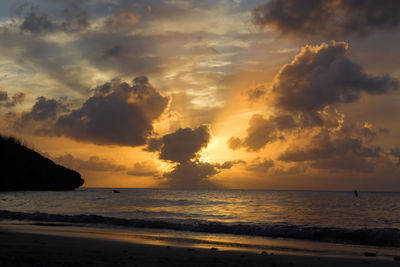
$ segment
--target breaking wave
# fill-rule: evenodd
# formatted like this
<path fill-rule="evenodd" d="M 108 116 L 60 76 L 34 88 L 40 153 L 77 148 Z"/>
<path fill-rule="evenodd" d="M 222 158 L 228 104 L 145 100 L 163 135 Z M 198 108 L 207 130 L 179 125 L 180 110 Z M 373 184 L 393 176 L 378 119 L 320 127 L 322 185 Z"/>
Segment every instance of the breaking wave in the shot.
<path fill-rule="evenodd" d="M 129 219 L 112 217 L 108 217 L 97 215 L 74 215 L 52 214 L 36 212 L 32 213 L 16 212 L 4 210 L 0 212 L 0 220 L 34 221 L 40 224 L 49 223 L 63 223 L 85 225 L 99 225 L 140 228 L 168 229 L 172 230 L 222 234 L 227 234 L 270 237 L 299 239 L 317 241 L 339 243 L 394 247 L 400 247 L 400 229 L 390 228 L 363 228 L 355 229 L 309 225 L 298 225 L 287 223 L 261 223 L 255 224 L 229 223 L 195 220 L 178 220 L 174 221 L 142 219 Z"/>

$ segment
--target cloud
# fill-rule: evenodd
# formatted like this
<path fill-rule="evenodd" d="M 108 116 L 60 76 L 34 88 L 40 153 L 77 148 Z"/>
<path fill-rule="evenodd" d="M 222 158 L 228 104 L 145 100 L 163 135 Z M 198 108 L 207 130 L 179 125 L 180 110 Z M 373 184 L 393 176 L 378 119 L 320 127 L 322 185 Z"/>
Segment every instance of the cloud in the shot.
<path fill-rule="evenodd" d="M 389 153 L 390 156 L 394 156 L 398 160 L 397 165 L 400 166 L 400 148 L 393 148 Z"/>
<path fill-rule="evenodd" d="M 81 6 L 78 1 L 70 1 L 70 3 L 57 17 L 57 19 L 53 19 L 46 13 L 40 10 L 39 6 L 35 6 L 31 5 L 29 10 L 26 14 L 20 26 L 21 30 L 30 32 L 35 34 L 42 33 L 46 33 L 58 31 L 63 31 L 69 33 L 78 32 L 87 28 L 91 25 L 88 20 L 88 15 L 86 11 L 82 10 Z M 30 6 L 25 4 L 20 7 L 18 13 L 22 13 L 25 7 Z"/>
<path fill-rule="evenodd" d="M 268 171 L 273 167 L 275 166 L 275 164 L 273 160 L 269 159 L 265 159 L 261 160 L 259 158 L 257 159 L 246 166 L 245 170 L 253 172 L 257 172 L 264 173 Z"/>
<path fill-rule="evenodd" d="M 275 141 L 277 137 L 276 129 L 274 123 L 270 120 L 264 119 L 262 115 L 258 114 L 253 115 L 249 122 L 249 126 L 247 130 L 247 136 L 242 140 L 238 144 L 239 139 L 231 139 L 228 141 L 231 148 L 246 147 L 250 150 L 256 151 L 264 147 L 268 143 Z"/>
<path fill-rule="evenodd" d="M 217 174 L 218 172 L 217 168 L 212 164 L 195 160 L 196 161 L 186 161 L 175 166 L 171 172 L 164 173 L 163 176 L 168 179 L 161 184 L 174 188 L 214 188 L 218 186 L 207 178 L 209 178 Z"/>
<path fill-rule="evenodd" d="M 390 155 L 398 157 L 400 157 L 400 148 L 393 148 L 395 149 L 391 149 Z"/>
<path fill-rule="evenodd" d="M 229 169 L 233 167 L 235 165 L 246 164 L 246 161 L 240 160 L 235 160 L 231 161 L 227 161 L 222 164 L 215 163 L 214 166 L 218 169 L 222 170 L 225 169 Z"/>
<path fill-rule="evenodd" d="M 266 90 L 264 86 L 257 86 L 259 87 L 252 88 L 246 91 L 245 93 L 249 99 L 250 101 L 257 100 L 266 95 Z"/>
<path fill-rule="evenodd" d="M 83 159 L 75 157 L 68 153 L 54 158 L 52 159 L 57 163 L 72 169 L 83 171 L 108 172 L 112 172 L 125 173 L 129 175 L 136 176 L 155 176 L 159 173 L 156 165 L 151 161 L 136 162 L 131 168 L 123 165 L 117 164 L 107 159 L 101 158 L 97 156 L 91 156 L 87 159 Z"/>
<path fill-rule="evenodd" d="M 59 114 L 65 112 L 69 112 L 68 106 L 61 101 L 63 100 L 49 99 L 44 96 L 37 97 L 37 99 L 30 112 L 23 112 L 21 118 L 22 121 L 35 120 L 35 121 L 52 120 L 56 119 Z"/>
<path fill-rule="evenodd" d="M 388 75 L 374 76 L 366 73 L 361 66 L 353 62 L 348 55 L 348 43 L 332 41 L 330 44 L 324 43 L 318 46 L 304 46 L 292 62 L 283 66 L 270 84 L 248 92 L 250 100 L 265 99 L 275 114 L 265 118 L 259 114 L 253 115 L 249 122 L 245 138 L 232 137 L 228 142 L 228 146 L 232 149 L 245 148 L 249 151 L 259 151 L 269 144 L 280 140 L 285 150 L 276 159 L 281 162 L 269 170 L 269 174 L 278 174 L 281 169 L 283 175 L 289 174 L 299 166 L 305 171 L 311 169 L 311 172 L 326 171 L 334 173 L 339 172 L 355 172 L 362 173 L 373 172 L 380 161 L 386 160 L 383 149 L 371 144 L 378 134 L 368 122 L 363 125 L 344 123 L 345 115 L 337 110 L 339 104 L 352 103 L 359 99 L 363 93 L 374 95 L 380 95 L 399 88 L 399 82 Z"/>
<path fill-rule="evenodd" d="M 339 172 L 346 172 L 351 171 L 369 173 L 374 171 L 375 166 L 375 162 L 362 157 L 355 157 L 351 154 L 347 154 L 339 157 L 335 157 L 327 159 L 323 159 L 312 162 L 309 166 L 318 169 L 324 169 L 334 173 Z"/>
<path fill-rule="evenodd" d="M 315 116 L 317 111 L 323 110 L 327 105 L 335 105 L 341 103 L 350 103 L 357 100 L 362 92 L 375 95 L 398 89 L 399 85 L 397 81 L 388 75 L 380 76 L 374 76 L 366 74 L 363 70 L 362 67 L 351 61 L 347 54 L 348 44 L 344 42 L 337 42 L 333 41 L 329 44 L 323 43 L 319 46 L 306 46 L 302 47 L 301 51 L 290 64 L 284 65 L 274 79 L 272 87 L 272 91 L 276 99 L 276 105 L 280 108 L 292 112 L 300 112 Z"/>
<path fill-rule="evenodd" d="M 73 110 L 69 113 L 58 118 L 54 127 L 54 131 L 59 135 L 70 137 L 79 141 L 90 142 L 102 145 L 117 145 L 138 146 L 146 144 L 146 139 L 153 134 L 153 128 L 152 123 L 160 117 L 168 107 L 170 99 L 161 95 L 158 91 L 149 84 L 147 77 L 138 77 L 133 80 L 133 85 L 115 80 L 97 88 L 93 96 L 86 100 L 80 108 Z"/>
<path fill-rule="evenodd" d="M 236 150 L 241 148 L 242 146 L 242 140 L 240 138 L 236 137 L 231 137 L 228 141 L 227 143 L 229 148 L 233 150 Z"/>
<path fill-rule="evenodd" d="M 89 18 L 88 13 L 82 9 L 80 5 L 80 1 L 73 1 L 68 7 L 63 10 L 62 14 L 65 20 L 61 23 L 60 28 L 67 32 L 74 32 L 83 30 L 88 28 L 90 25 L 88 18 Z"/>
<path fill-rule="evenodd" d="M 250 99 L 261 98 L 268 99 L 280 112 L 287 113 L 298 120 L 298 124 L 305 126 L 321 125 L 325 123 L 333 123 L 332 119 L 337 112 L 330 111 L 338 105 L 345 103 L 352 103 L 359 99 L 362 93 L 366 93 L 372 95 L 379 95 L 399 88 L 399 82 L 395 79 L 388 75 L 379 76 L 375 76 L 365 73 L 362 67 L 351 60 L 347 54 L 348 48 L 348 44 L 344 42 L 338 42 L 332 41 L 328 44 L 324 43 L 318 46 L 305 45 L 300 52 L 289 64 L 285 64 L 274 78 L 269 87 L 260 87 L 256 90 L 265 90 L 265 94 L 250 92 Z M 330 119 L 325 115 L 330 112 Z"/>
<path fill-rule="evenodd" d="M 46 32 L 53 31 L 55 27 L 48 17 L 48 14 L 41 12 L 37 6 L 32 6 L 29 13 L 27 14 L 22 23 L 20 26 L 20 29 L 34 33 Z"/>
<path fill-rule="evenodd" d="M 214 82 L 207 87 L 199 77 L 184 81 L 183 76 L 194 75 L 207 72 L 223 76 L 223 71 L 219 71 L 219 64 L 229 63 L 240 48 L 233 46 L 231 42 L 243 42 L 243 37 L 234 32 L 232 37 L 213 33 L 216 27 L 207 27 L 194 21 L 194 17 L 203 19 L 208 25 L 210 20 L 216 20 L 216 8 L 226 11 L 221 3 L 191 3 L 190 7 L 178 8 L 174 5 L 157 1 L 141 1 L 132 6 L 132 2 L 119 0 L 118 4 L 101 1 L 56 1 L 50 5 L 41 5 L 32 11 L 36 18 L 40 18 L 42 13 L 51 26 L 39 24 L 35 34 L 27 29 L 21 30 L 20 25 L 31 12 L 32 5 L 25 5 L 18 17 L 12 18 L 17 24 L 12 26 L 5 22 L 0 25 L 0 48 L 9 52 L 1 54 L 15 65 L 22 68 L 30 79 L 19 79 L 19 83 L 33 85 L 33 91 L 44 89 L 55 90 L 73 90 L 73 95 L 79 97 L 86 97 L 88 89 L 112 76 L 127 77 L 145 74 L 156 79 L 160 78 L 174 88 L 174 93 L 183 91 L 190 87 L 194 101 L 189 103 L 190 107 L 198 107 L 200 102 L 221 107 L 225 99 L 219 92 L 222 83 Z M 71 26 L 71 31 L 67 26 L 61 27 L 66 17 L 63 11 L 71 3 L 81 3 L 81 10 L 87 10 L 90 16 L 87 20 L 91 25 L 78 31 L 76 26 Z M 197 109 L 193 109 L 190 118 L 199 117 L 192 123 L 185 122 L 184 126 L 193 127 L 203 123 L 211 123 L 210 113 L 202 110 L 200 115 Z M 142 18 L 133 26 L 134 21 L 124 22 L 123 10 L 129 10 Z M 216 55 L 208 49 L 209 43 L 216 44 L 223 53 Z M 106 22 L 111 17 L 113 22 L 113 30 L 106 28 Z M 235 18 L 236 11 L 229 9 L 228 18 Z M 117 14 L 126 26 L 120 26 L 116 18 Z M 152 11 L 150 15 L 147 8 L 150 4 Z M 225 23 L 218 23 L 225 29 Z M 45 81 L 39 85 L 38 79 Z M 197 44 L 196 48 L 190 44 Z M 76 91 L 82 95 L 77 96 Z M 71 25 L 68 21 L 65 25 Z"/>
<path fill-rule="evenodd" d="M 128 171 L 127 174 L 134 176 L 156 176 L 159 172 L 156 165 L 151 161 L 145 161 L 143 162 L 138 162 L 134 164 L 133 168 Z"/>
<path fill-rule="evenodd" d="M 297 126 L 293 118 L 289 115 L 285 115 L 271 116 L 266 120 L 261 114 L 256 114 L 251 117 L 249 122 L 249 126 L 247 129 L 247 136 L 242 139 L 235 137 L 230 138 L 228 141 L 228 145 L 232 150 L 238 149 L 242 147 L 246 147 L 250 151 L 257 151 L 265 147 L 269 143 L 271 143 L 281 138 L 282 137 L 278 134 L 282 131 L 289 130 Z"/>
<path fill-rule="evenodd" d="M 252 10 L 253 23 L 263 28 L 268 26 L 274 30 L 283 34 L 293 34 L 301 36 L 308 35 L 338 36 L 343 35 L 366 35 L 379 30 L 388 30 L 397 27 L 400 23 L 400 3 L 395 0 L 370 1 L 350 0 L 271 0 L 266 3 L 260 5 Z"/>
<path fill-rule="evenodd" d="M 18 92 L 17 92 L 10 98 L 8 95 L 7 91 L 3 90 L 0 86 L 0 106 L 11 107 L 13 107 L 18 104 L 22 103 L 25 99 L 27 95 L 26 93 Z"/>
<path fill-rule="evenodd" d="M 20 131 L 26 129 L 38 135 L 54 135 L 54 123 L 59 116 L 64 113 L 69 112 L 68 103 L 67 105 L 63 99 L 55 100 L 57 99 L 49 99 L 44 96 L 39 96 L 36 100 L 30 111 L 20 112 L 11 112 L 7 113 L 5 117 L 5 121 L 8 127 Z"/>
<path fill-rule="evenodd" d="M 321 128 L 319 132 L 311 137 L 310 142 L 303 147 L 296 146 L 288 149 L 281 154 L 278 159 L 285 162 L 309 162 L 309 166 L 318 169 L 328 169 L 334 172 L 341 171 L 349 171 L 368 172 L 373 171 L 375 164 L 374 159 L 381 157 L 382 149 L 376 146 L 366 145 L 369 136 L 363 136 L 359 134 L 363 129 L 353 130 L 357 127 L 344 127 L 337 131 L 330 131 L 325 128 Z"/>
<path fill-rule="evenodd" d="M 91 156 L 89 159 L 85 160 L 75 157 L 70 154 L 65 154 L 52 159 L 57 163 L 72 169 L 75 169 L 80 171 L 85 170 L 91 171 L 106 172 L 118 172 L 125 171 L 128 169 L 122 165 L 115 164 L 106 159 L 102 159 L 96 156 Z"/>
<path fill-rule="evenodd" d="M 0 101 L 7 101 L 8 99 L 8 93 L 6 91 L 2 91 L 1 89 L 0 94 Z"/>
<path fill-rule="evenodd" d="M 105 27 L 110 30 L 132 30 L 132 26 L 134 26 L 140 20 L 141 16 L 135 12 L 136 11 L 133 8 L 129 9 L 122 9 L 118 10 L 108 18 L 105 22 Z"/>
<path fill-rule="evenodd" d="M 270 172 L 273 177 L 278 176 L 293 176 L 293 175 L 297 177 L 301 174 L 303 174 L 307 171 L 308 167 L 306 164 L 300 163 L 295 164 L 297 165 L 285 167 L 279 166 L 278 166 L 275 168 L 271 168 L 271 172 Z M 265 170 L 264 172 L 257 172 L 260 174 L 265 174 Z"/>
<path fill-rule="evenodd" d="M 159 159 L 182 163 L 188 161 L 197 157 L 197 153 L 208 145 L 210 138 L 210 132 L 209 127 L 205 125 L 202 125 L 197 128 L 193 130 L 190 128 L 179 129 L 175 132 L 170 134 L 165 135 L 160 139 L 154 139 L 149 141 L 147 150 L 152 151 L 160 150 Z"/>
<path fill-rule="evenodd" d="M 245 148 L 249 151 L 258 151 L 262 149 L 268 144 L 278 141 L 282 141 L 293 132 L 300 132 L 304 133 L 316 127 L 327 130 L 342 127 L 342 132 L 356 134 L 372 140 L 378 134 L 367 127 L 355 127 L 344 124 L 344 115 L 335 109 L 339 104 L 355 102 L 364 93 L 376 95 L 399 89 L 399 82 L 388 75 L 380 76 L 373 76 L 365 73 L 362 68 L 351 60 L 347 53 L 348 47 L 347 43 L 333 41 L 329 44 L 323 43 L 318 46 L 304 46 L 292 62 L 282 67 L 269 86 L 257 87 L 257 92 L 247 92 L 251 101 L 258 98 L 264 99 L 275 107 L 275 115 L 265 118 L 259 114 L 252 115 L 245 138 L 232 137 L 228 142 L 228 146 L 232 149 Z M 283 160 L 296 158 L 303 159 L 313 155 L 309 149 L 306 154 L 295 151 L 281 156 Z M 324 154 L 326 152 L 318 149 L 328 149 L 325 145 L 312 152 Z M 345 145 L 343 144 L 331 144 L 329 148 L 334 150 L 336 145 Z M 350 141 L 350 139 L 340 139 L 344 141 Z M 326 162 L 325 166 L 330 165 Z"/>
<path fill-rule="evenodd" d="M 202 149 L 207 147 L 211 137 L 210 130 L 207 125 L 202 125 L 194 129 L 188 128 L 181 128 L 171 134 L 167 134 L 160 138 L 156 139 L 149 139 L 145 150 L 152 152 L 158 152 L 160 160 L 177 163 L 170 172 L 166 172 L 161 176 L 166 179 L 160 182 L 160 185 L 175 188 L 215 188 L 221 186 L 208 179 L 224 170 L 229 169 L 238 164 L 244 164 L 245 162 L 240 160 L 236 161 L 227 161 L 221 164 L 204 162 L 199 159 L 199 153 Z"/>

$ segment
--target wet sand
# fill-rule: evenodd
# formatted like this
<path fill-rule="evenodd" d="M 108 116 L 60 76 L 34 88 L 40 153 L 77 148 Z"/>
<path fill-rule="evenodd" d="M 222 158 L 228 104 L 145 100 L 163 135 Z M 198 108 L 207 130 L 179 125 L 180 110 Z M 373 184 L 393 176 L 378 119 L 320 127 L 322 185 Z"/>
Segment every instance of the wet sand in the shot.
<path fill-rule="evenodd" d="M 0 229 L 0 266 L 233 266 L 335 266 L 400 266 L 400 261 L 381 260 L 370 257 L 358 258 L 323 257 L 313 256 L 279 255 L 256 253 L 241 251 L 224 251 L 212 249 L 207 249 L 161 246 L 141 244 L 116 240 L 107 240 L 98 238 L 72 237 L 54 235 L 25 233 L 7 229 Z"/>

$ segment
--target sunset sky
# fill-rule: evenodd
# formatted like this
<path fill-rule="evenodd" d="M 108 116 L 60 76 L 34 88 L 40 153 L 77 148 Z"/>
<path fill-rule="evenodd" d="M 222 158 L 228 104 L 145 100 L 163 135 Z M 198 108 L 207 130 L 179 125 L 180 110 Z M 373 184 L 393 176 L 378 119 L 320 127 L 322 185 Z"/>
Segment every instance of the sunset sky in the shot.
<path fill-rule="evenodd" d="M 0 1 L 0 134 L 20 137 L 32 148 L 59 164 L 79 171 L 89 187 L 150 187 L 338 190 L 367 190 L 400 191 L 400 1 L 394 0 L 166 0 L 89 0 L 85 1 L 23 0 Z"/>

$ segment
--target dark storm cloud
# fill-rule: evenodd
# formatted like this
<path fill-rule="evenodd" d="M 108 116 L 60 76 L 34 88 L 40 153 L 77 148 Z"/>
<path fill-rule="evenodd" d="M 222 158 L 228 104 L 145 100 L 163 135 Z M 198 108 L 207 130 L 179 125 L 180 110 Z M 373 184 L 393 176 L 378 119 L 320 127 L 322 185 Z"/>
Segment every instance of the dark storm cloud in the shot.
<path fill-rule="evenodd" d="M 18 92 L 17 92 L 10 98 L 7 91 L 3 90 L 0 87 L 0 106 L 11 107 L 13 107 L 18 104 L 22 103 L 25 99 L 27 95 L 26 93 Z"/>
<path fill-rule="evenodd" d="M 159 152 L 162 148 L 163 147 L 163 143 L 162 139 L 152 138 L 151 138 L 147 140 L 147 145 L 144 150 L 146 151 L 153 152 Z"/>
<path fill-rule="evenodd" d="M 288 115 L 281 115 L 277 116 L 272 116 L 270 119 L 277 129 L 282 131 L 285 130 L 294 129 L 292 128 L 296 127 L 296 123 L 292 116 Z"/>
<path fill-rule="evenodd" d="M 335 109 L 338 104 L 355 102 L 364 93 L 376 95 L 399 89 L 399 82 L 388 75 L 380 76 L 373 76 L 364 72 L 362 67 L 353 62 L 347 54 L 348 47 L 346 43 L 333 41 L 329 44 L 324 43 L 319 46 L 305 46 L 292 62 L 283 66 L 279 72 L 274 78 L 273 82 L 269 89 L 263 87 L 256 90 L 265 90 L 269 94 L 251 93 L 250 99 L 268 97 L 272 100 L 280 115 L 265 119 L 260 115 L 255 115 L 250 119 L 246 137 L 242 139 L 233 136 L 228 142 L 230 149 L 246 148 L 250 151 L 257 151 L 265 147 L 265 145 L 284 138 L 282 134 L 291 130 L 318 126 L 326 128 L 335 128 L 339 126 L 344 116 Z M 350 131 L 358 131 L 358 134 L 372 139 L 377 134 L 368 128 L 360 128 L 346 129 Z"/>
<path fill-rule="evenodd" d="M 170 134 L 165 135 L 160 139 L 152 139 L 149 141 L 147 150 L 152 151 L 160 151 L 159 158 L 163 160 L 168 160 L 174 162 L 178 162 L 182 163 L 188 161 L 197 157 L 197 153 L 208 145 L 210 138 L 210 131 L 207 125 L 202 125 L 197 128 L 193 130 L 190 128 L 179 129 L 175 132 Z"/>
<path fill-rule="evenodd" d="M 218 172 L 217 168 L 212 164 L 203 162 L 195 161 L 186 161 L 175 166 L 171 172 L 165 173 L 164 172 L 163 176 L 168 179 L 163 183 L 169 187 L 176 188 L 214 188 L 218 186 L 209 180 L 208 178 L 217 174 Z"/>
<path fill-rule="evenodd" d="M 164 173 L 163 177 L 167 179 L 160 184 L 174 188 L 218 188 L 222 186 L 213 182 L 209 179 L 224 170 L 230 169 L 236 165 L 242 165 L 247 162 L 241 160 L 231 161 L 227 161 L 221 164 L 215 163 L 202 162 L 196 158 L 197 159 L 181 162 L 175 166 L 171 172 Z"/>
<path fill-rule="evenodd" d="M 365 35 L 378 30 L 387 30 L 397 27 L 400 23 L 400 2 L 396 0 L 383 0 L 379 1 L 371 0 L 271 0 L 266 3 L 260 5 L 252 10 L 253 22 L 260 27 L 264 27 L 268 26 L 277 31 L 283 34 L 295 34 L 300 36 L 309 35 L 320 35 L 333 37 L 340 35 Z"/>
<path fill-rule="evenodd" d="M 290 148 L 281 154 L 277 159 L 287 162 L 309 162 L 311 167 L 319 169 L 329 169 L 332 171 L 340 171 L 344 170 L 351 171 L 362 171 L 367 172 L 373 170 L 375 164 L 373 160 L 381 157 L 382 150 L 380 147 L 372 146 L 367 146 L 367 139 L 359 135 L 359 132 L 350 129 L 354 129 L 354 127 L 349 128 L 344 128 L 337 132 L 332 132 L 325 128 L 322 128 L 319 133 L 313 136 L 312 137 L 309 144 L 304 147 L 294 147 Z"/>
<path fill-rule="evenodd" d="M 216 188 L 221 186 L 213 182 L 208 179 L 224 170 L 231 169 L 235 165 L 241 164 L 245 164 L 245 162 L 240 160 L 236 161 L 228 161 L 221 164 L 215 163 L 202 162 L 196 158 L 196 159 L 178 163 L 171 172 L 164 173 L 163 177 L 167 179 L 160 183 L 168 187 L 177 188 Z"/>
<path fill-rule="evenodd" d="M 194 129 L 189 128 L 179 129 L 171 134 L 167 134 L 162 137 L 157 139 L 153 138 L 148 140 L 148 144 L 146 150 L 152 152 L 159 152 L 159 159 L 177 163 L 172 170 L 161 175 L 166 179 L 160 184 L 168 187 L 179 188 L 214 188 L 219 186 L 208 179 L 223 170 L 229 169 L 238 164 L 244 164 L 245 162 L 240 160 L 236 161 L 228 161 L 221 164 L 204 162 L 200 161 L 198 153 L 204 148 L 206 148 L 210 140 L 211 136 L 209 127 L 204 124 Z"/>
<path fill-rule="evenodd" d="M 292 129 L 297 126 L 294 120 L 290 115 L 284 115 L 272 116 L 267 119 L 263 118 L 263 115 L 257 114 L 253 115 L 249 122 L 249 126 L 247 129 L 247 136 L 242 139 L 236 137 L 232 137 L 228 142 L 228 146 L 232 149 L 238 149 L 242 147 L 246 148 L 250 151 L 257 151 L 263 148 L 267 144 L 275 141 L 280 138 L 279 131 L 283 131 Z"/>
<path fill-rule="evenodd" d="M 59 117 L 55 125 L 55 130 L 58 134 L 73 138 L 80 141 L 90 142 L 103 145 L 117 145 L 138 146 L 146 144 L 147 137 L 154 133 L 152 123 L 160 117 L 168 107 L 169 102 L 169 98 L 163 96 L 154 88 L 149 84 L 146 77 L 139 77 L 134 79 L 132 85 L 115 80 L 98 88 L 93 96 L 86 100 L 84 104 L 78 109 L 73 110 L 68 114 Z"/>
<path fill-rule="evenodd" d="M 316 112 L 324 109 L 324 107 L 341 103 L 350 103 L 357 100 L 362 92 L 370 94 L 382 94 L 390 90 L 398 89 L 399 85 L 397 81 L 388 75 L 382 76 L 374 76 L 366 74 L 363 70 L 362 67 L 351 61 L 347 54 L 348 47 L 347 43 L 333 41 L 329 44 L 324 43 L 319 46 L 305 46 L 290 64 L 286 64 L 280 71 L 276 77 L 272 89 L 273 92 L 276 96 L 276 106 L 290 112 L 296 112 L 305 113 L 309 116 L 317 116 Z"/>
<path fill-rule="evenodd" d="M 247 130 L 247 136 L 243 140 L 239 140 L 235 138 L 229 140 L 229 144 L 230 148 L 246 147 L 250 150 L 256 151 L 264 147 L 268 143 L 275 141 L 277 137 L 276 129 L 274 123 L 270 120 L 264 119 L 261 115 L 257 114 L 252 117 L 249 122 L 249 126 Z"/>
<path fill-rule="evenodd" d="M 332 126 L 338 121 L 337 112 L 332 111 L 337 105 L 345 103 L 352 103 L 359 99 L 363 93 L 374 95 L 382 94 L 399 88 L 399 82 L 395 79 L 388 75 L 379 76 L 375 76 L 367 74 L 360 65 L 353 62 L 348 55 L 348 44 L 344 42 L 338 42 L 332 41 L 328 44 L 324 43 L 318 46 L 312 46 L 308 45 L 303 47 L 300 52 L 289 64 L 285 64 L 280 70 L 269 87 L 259 87 L 256 91 L 265 91 L 265 94 L 257 92 L 248 92 L 250 100 L 260 99 L 267 99 L 267 101 L 272 102 L 279 111 L 290 114 L 296 118 L 298 124 L 307 127 L 330 124 Z M 328 112 L 329 116 L 323 115 Z"/>
<path fill-rule="evenodd" d="M 28 11 L 25 15 L 23 21 L 20 26 L 20 29 L 24 31 L 28 31 L 35 34 L 40 33 L 44 33 L 58 31 L 63 31 L 68 33 L 81 31 L 89 27 L 90 25 L 87 12 L 82 9 L 78 1 L 72 1 L 66 8 L 62 10 L 61 14 L 58 14 L 52 17 L 45 12 L 40 10 L 39 6 L 30 6 Z M 29 5 L 23 5 L 18 9 L 18 13 L 23 13 L 24 9 Z"/>
<path fill-rule="evenodd" d="M 59 114 L 65 112 L 69 111 L 68 107 L 62 100 L 50 99 L 40 95 L 37 99 L 31 110 L 32 111 L 22 113 L 21 119 L 24 121 L 30 120 L 41 121 L 50 119 L 52 120 L 56 119 Z"/>
<path fill-rule="evenodd" d="M 29 31 L 33 33 L 37 33 L 53 31 L 56 28 L 50 20 L 48 14 L 41 12 L 40 13 L 39 7 L 35 6 L 37 7 L 31 7 L 29 12 L 24 19 L 21 25 L 20 24 L 20 29 L 23 30 Z"/>
<path fill-rule="evenodd" d="M 279 157 L 280 160 L 291 162 L 315 160 L 339 156 L 349 153 L 361 157 L 379 157 L 381 150 L 379 147 L 365 147 L 364 142 L 361 138 L 353 137 L 349 135 L 342 136 L 338 134 L 336 136 L 328 131 L 326 128 L 322 128 L 320 132 L 312 137 L 309 146 L 305 149 L 292 148 L 288 150 Z"/>

